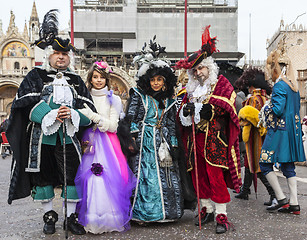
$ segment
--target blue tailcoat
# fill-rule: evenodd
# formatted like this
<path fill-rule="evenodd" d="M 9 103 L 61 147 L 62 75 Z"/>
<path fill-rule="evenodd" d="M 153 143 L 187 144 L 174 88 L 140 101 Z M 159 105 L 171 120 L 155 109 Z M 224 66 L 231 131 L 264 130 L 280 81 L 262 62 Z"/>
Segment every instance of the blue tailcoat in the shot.
<path fill-rule="evenodd" d="M 281 80 L 274 85 L 272 95 L 271 104 L 265 108 L 265 112 L 268 131 L 263 144 L 261 153 L 260 162 L 269 163 L 274 163 L 301 162 L 305 161 L 305 157 L 302 140 L 302 133 L 299 110 L 300 110 L 300 96 L 299 92 L 294 92 L 285 81 Z"/>

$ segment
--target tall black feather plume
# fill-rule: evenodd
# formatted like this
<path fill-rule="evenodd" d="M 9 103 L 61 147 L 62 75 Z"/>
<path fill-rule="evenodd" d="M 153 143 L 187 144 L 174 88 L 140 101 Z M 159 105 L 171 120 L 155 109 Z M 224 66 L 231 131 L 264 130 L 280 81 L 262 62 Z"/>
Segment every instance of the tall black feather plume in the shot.
<path fill-rule="evenodd" d="M 45 40 L 47 44 L 48 45 L 52 43 L 54 39 L 58 34 L 58 17 L 57 15 L 59 11 L 57 10 L 59 9 L 53 9 L 49 11 L 48 11 L 44 17 L 44 19 L 39 32 L 40 40 Z"/>

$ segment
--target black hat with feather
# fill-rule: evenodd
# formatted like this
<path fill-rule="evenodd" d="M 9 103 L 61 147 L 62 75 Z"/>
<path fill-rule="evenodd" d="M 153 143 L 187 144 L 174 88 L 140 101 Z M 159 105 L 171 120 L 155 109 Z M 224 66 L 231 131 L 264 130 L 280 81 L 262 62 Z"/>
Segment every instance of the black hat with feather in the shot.
<path fill-rule="evenodd" d="M 40 38 L 34 42 L 34 45 L 38 46 L 39 48 L 44 49 L 49 46 L 52 46 L 53 49 L 58 51 L 67 52 L 71 50 L 75 53 L 75 47 L 71 44 L 69 39 L 63 39 L 57 36 L 58 34 L 58 19 L 57 15 L 58 13 L 58 9 L 53 9 L 49 11 L 48 11 L 44 17 L 44 19 L 42 25 L 41 25 L 39 34 Z"/>
<path fill-rule="evenodd" d="M 176 69 L 183 69 L 181 68 L 187 69 L 191 69 L 193 68 L 202 62 L 202 60 L 208 58 L 206 57 L 210 57 L 213 53 L 218 51 L 216 47 L 216 41 L 217 41 L 216 37 L 211 38 L 210 35 L 209 29 L 211 25 L 209 25 L 205 27 L 205 28 L 201 38 L 202 42 L 202 44 L 201 49 L 200 49 L 189 56 L 188 57 L 177 62 L 175 66 Z"/>
<path fill-rule="evenodd" d="M 149 44 L 144 43 L 141 53 L 134 57 L 133 63 L 138 67 L 138 71 L 136 75 L 137 83 L 138 88 L 144 93 L 152 96 L 159 101 L 159 108 L 164 108 L 162 100 L 167 98 L 171 98 L 174 94 L 174 88 L 176 85 L 177 79 L 172 68 L 170 66 L 170 62 L 165 58 L 160 58 L 159 55 L 165 53 L 165 48 L 155 42 L 156 36 L 154 36 L 152 40 L 150 40 Z M 150 79 L 158 75 L 164 76 L 165 89 L 160 92 L 154 92 L 150 84 Z"/>

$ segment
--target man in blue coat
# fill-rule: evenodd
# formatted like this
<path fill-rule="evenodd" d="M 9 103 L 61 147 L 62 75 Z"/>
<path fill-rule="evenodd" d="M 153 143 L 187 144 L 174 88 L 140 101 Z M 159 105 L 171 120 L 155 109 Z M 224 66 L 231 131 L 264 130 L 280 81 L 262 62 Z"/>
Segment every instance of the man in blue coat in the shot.
<path fill-rule="evenodd" d="M 283 49 L 277 49 L 267 58 L 267 68 L 275 84 L 273 88 L 271 102 L 263 108 L 263 112 L 265 120 L 265 124 L 268 130 L 261 152 L 260 161 L 260 166 L 261 170 L 266 177 L 273 188 L 277 198 L 278 204 L 267 208 L 268 212 L 277 210 L 284 213 L 300 214 L 300 207 L 297 198 L 297 183 L 294 162 L 301 162 L 305 161 L 302 139 L 302 134 L 299 111 L 300 109 L 300 96 L 295 78 L 293 74 L 291 63 L 289 59 L 284 54 Z M 273 170 L 273 164 L 277 162 L 280 164 L 282 173 L 287 179 L 290 195 L 290 202 L 285 196 L 279 184 L 277 176 Z"/>

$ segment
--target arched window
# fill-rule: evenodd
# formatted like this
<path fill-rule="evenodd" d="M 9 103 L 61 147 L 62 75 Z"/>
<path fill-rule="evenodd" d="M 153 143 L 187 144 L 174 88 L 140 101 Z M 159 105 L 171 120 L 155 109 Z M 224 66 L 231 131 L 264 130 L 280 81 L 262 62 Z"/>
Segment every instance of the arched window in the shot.
<path fill-rule="evenodd" d="M 19 62 L 15 62 L 14 64 L 14 68 L 15 70 L 18 69 L 19 71 L 20 67 L 20 63 Z"/>

